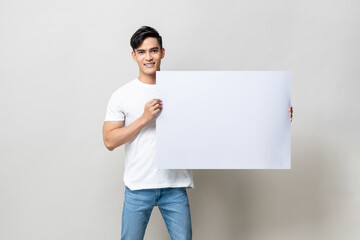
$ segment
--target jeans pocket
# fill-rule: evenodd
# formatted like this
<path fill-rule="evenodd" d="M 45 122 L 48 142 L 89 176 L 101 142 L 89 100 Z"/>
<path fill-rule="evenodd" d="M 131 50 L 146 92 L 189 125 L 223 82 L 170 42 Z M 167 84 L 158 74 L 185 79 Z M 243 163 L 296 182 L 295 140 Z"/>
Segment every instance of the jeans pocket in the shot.
<path fill-rule="evenodd" d="M 187 194 L 186 187 L 182 187 L 181 189 L 180 187 L 181 192 L 185 194 L 186 196 Z"/>

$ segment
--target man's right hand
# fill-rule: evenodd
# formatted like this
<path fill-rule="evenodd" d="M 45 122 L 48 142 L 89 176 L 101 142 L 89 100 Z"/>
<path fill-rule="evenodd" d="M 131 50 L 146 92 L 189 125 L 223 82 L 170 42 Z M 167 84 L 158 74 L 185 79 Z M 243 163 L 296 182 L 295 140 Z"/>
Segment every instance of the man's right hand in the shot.
<path fill-rule="evenodd" d="M 150 122 L 157 114 L 158 113 L 162 110 L 162 100 L 160 99 L 153 99 L 151 100 L 145 104 L 145 107 L 143 115 L 141 117 L 145 122 L 146 124 Z"/>

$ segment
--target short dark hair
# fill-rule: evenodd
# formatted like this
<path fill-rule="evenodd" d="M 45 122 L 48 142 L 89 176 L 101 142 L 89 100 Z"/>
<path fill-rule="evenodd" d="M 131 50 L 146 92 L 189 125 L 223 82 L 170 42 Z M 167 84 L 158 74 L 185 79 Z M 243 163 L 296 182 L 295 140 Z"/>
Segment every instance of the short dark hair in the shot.
<path fill-rule="evenodd" d="M 161 49 L 162 49 L 162 38 L 159 34 L 158 31 L 151 27 L 147 26 L 143 26 L 137 30 L 133 35 L 130 40 L 130 44 L 133 50 L 137 49 L 147 37 L 153 37 L 157 39 Z"/>

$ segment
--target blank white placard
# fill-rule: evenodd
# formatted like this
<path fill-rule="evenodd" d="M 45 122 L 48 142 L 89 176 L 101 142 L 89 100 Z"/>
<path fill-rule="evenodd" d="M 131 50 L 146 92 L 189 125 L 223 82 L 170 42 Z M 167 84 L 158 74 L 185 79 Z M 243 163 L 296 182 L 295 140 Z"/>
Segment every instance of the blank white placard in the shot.
<path fill-rule="evenodd" d="M 163 101 L 163 111 L 157 116 L 156 125 L 156 168 L 161 169 L 290 169 L 291 163 L 291 135 L 289 111 L 290 101 L 290 72 L 286 71 L 156 71 L 157 96 Z"/>

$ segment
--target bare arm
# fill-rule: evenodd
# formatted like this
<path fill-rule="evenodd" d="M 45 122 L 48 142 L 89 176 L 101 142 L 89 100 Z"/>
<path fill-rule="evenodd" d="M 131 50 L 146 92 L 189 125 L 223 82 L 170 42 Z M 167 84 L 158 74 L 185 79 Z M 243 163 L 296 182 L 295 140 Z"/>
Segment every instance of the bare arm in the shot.
<path fill-rule="evenodd" d="M 129 141 L 137 135 L 145 125 L 149 123 L 156 115 L 156 114 L 162 110 L 162 101 L 159 99 L 154 99 L 146 103 L 143 115 L 126 127 L 124 127 L 124 121 L 105 121 L 103 127 L 103 140 L 105 145 L 107 149 L 111 151 Z"/>

